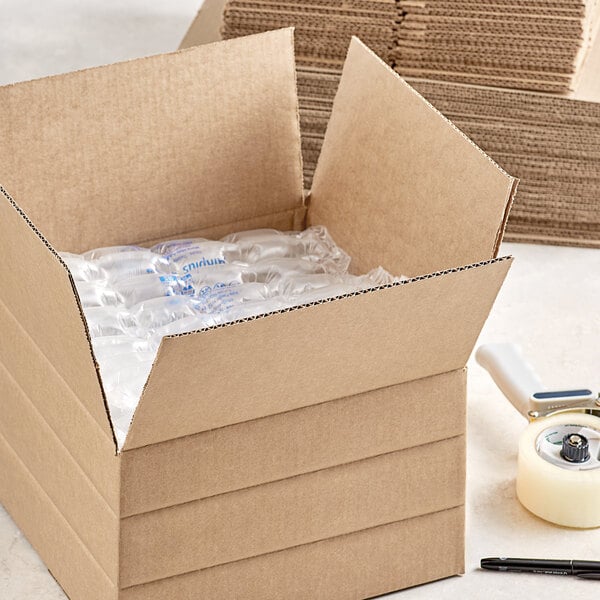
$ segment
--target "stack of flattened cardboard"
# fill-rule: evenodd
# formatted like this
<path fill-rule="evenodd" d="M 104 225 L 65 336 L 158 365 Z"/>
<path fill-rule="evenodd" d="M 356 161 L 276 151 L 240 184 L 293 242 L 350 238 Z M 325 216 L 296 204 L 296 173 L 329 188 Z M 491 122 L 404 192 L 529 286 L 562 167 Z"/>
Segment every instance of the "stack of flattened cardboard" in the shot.
<path fill-rule="evenodd" d="M 572 88 L 578 67 L 586 53 L 600 16 L 597 0 L 455 0 L 398 0 L 402 15 L 398 30 L 397 45 L 392 53 L 398 72 L 406 76 L 437 79 L 466 83 L 553 92 L 565 92 Z"/>
<path fill-rule="evenodd" d="M 483 149 L 523 181 L 508 225 L 507 240 L 600 246 L 600 76 L 600 36 L 590 45 L 599 15 L 597 0 L 546 0 L 542 1 L 496 0 L 492 2 L 436 0 L 389 2 L 314 0 L 286 4 L 262 1 L 206 0 L 203 8 L 181 45 L 185 47 L 213 41 L 223 35 L 228 38 L 277 26 L 298 25 L 298 82 L 304 163 L 305 189 L 310 189 L 341 73 L 342 49 L 353 33 L 373 42 L 385 60 L 401 74 L 443 77 L 456 81 L 427 80 L 410 76 L 411 83 L 473 138 Z M 443 33 L 429 36 L 442 57 L 457 68 L 453 71 L 423 57 L 433 56 L 431 48 L 422 57 L 419 69 L 410 66 L 413 53 L 407 40 L 426 36 L 425 24 L 434 17 L 447 25 Z M 454 46 L 468 50 L 475 43 L 484 60 L 500 60 L 493 77 L 460 67 L 455 50 L 444 44 L 452 33 Z M 485 18 L 500 31 L 494 40 L 476 21 Z M 529 88 L 525 91 L 475 85 L 476 81 Z M 538 90 L 565 92 L 571 87 L 574 91 L 552 95 Z M 384 47 L 385 35 L 390 35 L 391 47 Z M 511 28 L 501 16 L 511 14 Z M 538 35 L 532 35 L 532 27 L 541 28 Z M 331 47 L 325 61 L 323 47 Z M 484 55 L 491 47 L 493 56 Z"/>
<path fill-rule="evenodd" d="M 292 30 L 282 30 L 194 49 L 0 88 L 0 159 L 4 189 L 0 187 L 0 249 L 4 262 L 0 299 L 0 499 L 72 600 L 288 599 L 333 600 L 370 597 L 464 571 L 465 409 L 465 365 L 512 260 L 496 257 L 516 183 L 360 42 L 352 42 L 308 204 L 303 194 Z M 351 256 L 357 273 L 380 265 L 411 280 L 188 334 L 164 337 L 122 450 L 116 446 L 97 360 L 74 281 L 54 248 L 72 252 L 126 243 L 147 244 L 162 238 L 216 237 L 250 228 L 298 229 L 323 224 Z"/>
<path fill-rule="evenodd" d="M 299 67 L 298 78 L 305 167 L 305 188 L 310 187 L 331 110 L 331 104 L 336 92 L 343 62 L 352 36 L 356 35 L 382 59 L 392 64 L 400 12 L 396 0 L 308 0 L 300 2 L 259 0 L 225 2 L 219 0 L 210 1 L 204 10 L 211 11 L 211 5 L 221 4 L 225 11 L 222 32 L 225 39 L 293 25 L 296 31 L 296 56 Z M 192 32 L 188 37 L 197 38 Z"/>
<path fill-rule="evenodd" d="M 518 174 L 521 179 L 518 201 L 514 205 L 509 223 L 507 240 L 600 247 L 600 103 L 536 93 L 412 79 L 411 84 L 508 170 Z"/>
<path fill-rule="evenodd" d="M 297 53 L 300 64 L 326 68 L 339 67 L 351 35 L 359 36 L 382 58 L 395 66 L 399 73 L 406 76 L 474 84 L 562 93 L 574 89 L 578 71 L 600 22 L 600 2 L 596 0 L 419 0 L 305 0 L 298 2 L 259 0 L 230 0 L 225 7 L 223 35 L 227 38 L 293 25 L 297 28 Z"/>
<path fill-rule="evenodd" d="M 398 9 L 396 0 L 307 0 L 299 2 L 281 0 L 275 2 L 268 0 L 247 0 L 227 3 L 224 25 L 224 37 L 229 38 L 294 25 L 296 32 L 296 53 L 299 64 L 328 68 L 341 68 L 352 35 L 356 35 L 379 56 L 388 62 L 392 59 L 392 51 L 395 44 Z M 328 36 L 322 35 L 325 29 Z"/>
<path fill-rule="evenodd" d="M 327 127 L 340 76 L 338 71 L 332 70 L 315 69 L 310 67 L 298 66 L 297 82 L 300 105 L 300 116 L 302 136 L 302 146 L 304 165 L 305 188 L 310 190 Z"/>
<path fill-rule="evenodd" d="M 600 103 L 584 99 L 590 97 L 600 97 L 596 91 L 567 97 L 548 94 L 417 79 L 407 79 L 418 91 L 510 172 L 517 174 L 521 180 L 518 197 L 513 207 L 505 239 L 515 241 L 600 247 Z M 339 76 L 332 72 L 326 75 L 310 69 L 300 69 L 298 83 L 302 106 L 301 113 L 305 167 L 305 186 L 310 186 L 327 126 Z M 590 61 L 587 73 L 595 72 Z"/>

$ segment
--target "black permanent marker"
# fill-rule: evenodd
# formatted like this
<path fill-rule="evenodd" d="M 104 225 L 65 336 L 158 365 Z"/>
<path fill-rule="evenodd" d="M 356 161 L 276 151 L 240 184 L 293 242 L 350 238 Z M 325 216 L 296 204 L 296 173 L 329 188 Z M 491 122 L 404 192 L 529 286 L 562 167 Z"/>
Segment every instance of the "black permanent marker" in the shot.
<path fill-rule="evenodd" d="M 564 560 L 528 559 L 499 557 L 501 558 L 487 558 L 481 559 L 481 568 L 483 569 L 507 572 L 529 573 L 555 575 L 571 576 L 575 576 L 586 579 L 595 579 L 600 580 L 600 561 Z"/>

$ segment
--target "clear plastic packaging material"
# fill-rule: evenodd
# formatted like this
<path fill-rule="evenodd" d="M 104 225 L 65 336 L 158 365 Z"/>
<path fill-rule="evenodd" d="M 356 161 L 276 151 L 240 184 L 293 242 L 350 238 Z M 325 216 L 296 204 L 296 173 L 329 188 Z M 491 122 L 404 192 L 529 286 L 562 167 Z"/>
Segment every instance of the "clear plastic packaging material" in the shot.
<path fill-rule="evenodd" d="M 91 261 L 106 273 L 106 278 L 112 281 L 116 282 L 133 277 L 149 274 L 167 274 L 171 272 L 171 266 L 169 262 L 166 258 L 146 249 L 136 249 L 138 250 L 124 251 L 113 254 L 107 254 Z"/>
<path fill-rule="evenodd" d="M 84 282 L 99 281 L 107 278 L 107 273 L 98 265 L 90 261 L 86 260 L 83 256 L 70 253 L 60 253 L 60 256 L 67 266 L 75 281 Z"/>
<path fill-rule="evenodd" d="M 318 274 L 290 277 L 285 277 L 281 284 L 280 292 L 283 298 L 295 305 L 318 301 L 324 299 L 338 297 L 352 293 L 398 282 L 404 279 L 393 276 L 380 266 L 365 275 L 357 276 L 346 274 L 337 275 L 333 274 Z"/>
<path fill-rule="evenodd" d="M 152 273 L 115 281 L 112 287 L 121 299 L 125 307 L 129 308 L 144 301 L 159 297 L 192 294 L 193 290 L 191 279 L 189 277 L 180 277 L 176 275 L 163 275 Z"/>
<path fill-rule="evenodd" d="M 75 281 L 75 283 L 82 306 L 85 309 L 93 307 L 98 307 L 117 306 L 123 303 L 123 299 L 118 292 L 108 285 L 107 280 L 100 280 L 98 281 Z"/>
<path fill-rule="evenodd" d="M 202 302 L 194 298 L 183 296 L 173 296 L 166 298 L 156 298 L 139 304 L 132 309 L 137 325 L 138 336 L 142 338 L 146 335 L 151 347 L 157 349 L 163 337 L 196 331 L 217 325 L 224 321 L 218 315 L 208 314 Z"/>
<path fill-rule="evenodd" d="M 276 289 L 278 283 L 284 276 L 293 277 L 299 275 L 306 275 L 310 273 L 328 273 L 328 265 L 299 258 L 278 258 L 271 260 L 266 260 L 252 264 L 231 264 L 212 269 L 206 269 L 190 274 L 190 280 L 194 288 L 193 295 L 197 297 L 203 297 L 215 290 L 241 285 L 255 283 L 266 284 L 269 288 Z"/>
<path fill-rule="evenodd" d="M 380 267 L 361 277 L 348 274 L 350 257 L 336 246 L 324 227 L 312 227 L 303 232 L 281 232 L 274 230 L 255 230 L 229 235 L 219 242 L 198 238 L 165 241 L 149 249 L 136 246 L 107 247 L 77 255 L 66 253 L 61 255 L 72 273 L 82 302 L 119 446 L 123 446 L 129 427 L 163 338 L 187 333 L 275 312 L 315 301 L 334 297 L 399 281 Z"/>
<path fill-rule="evenodd" d="M 107 257 L 123 253 L 138 252 L 144 252 L 148 249 L 139 246 L 131 245 L 126 245 L 122 246 L 117 246 L 105 247 L 91 250 L 86 252 L 81 255 L 85 260 L 94 261 Z"/>
<path fill-rule="evenodd" d="M 159 244 L 152 249 L 163 255 L 161 256 L 169 262 L 172 271 L 183 275 L 204 269 L 220 266 L 240 261 L 240 253 L 237 245 L 218 241 L 199 239 L 182 240 L 172 243 Z"/>
<path fill-rule="evenodd" d="M 235 317 L 236 320 L 259 316 L 268 314 L 289 308 L 291 304 L 282 298 L 275 297 L 264 301 L 246 302 L 234 311 L 228 312 L 228 317 Z"/>
<path fill-rule="evenodd" d="M 107 336 L 92 338 L 92 344 L 96 358 L 100 366 L 101 371 L 108 370 L 114 371 L 120 368 L 122 355 L 129 355 L 138 352 L 143 353 L 155 351 L 156 347 L 146 339 L 142 339 L 138 337 L 129 335 L 118 335 L 114 336 Z"/>
<path fill-rule="evenodd" d="M 133 404 L 132 408 L 135 409 L 135 403 L 140 397 L 144 387 L 149 377 L 155 358 L 156 352 L 134 352 L 122 355 L 121 358 L 120 367 L 113 366 L 105 371 L 110 371 L 103 375 L 103 381 L 106 393 L 113 396 L 118 395 L 123 399 L 130 398 L 127 404 Z"/>
<path fill-rule="evenodd" d="M 185 318 L 198 316 L 199 308 L 199 304 L 197 300 L 188 296 L 178 295 L 173 295 L 156 298 L 152 298 L 141 302 L 131 307 L 131 313 L 136 323 L 137 331 L 137 335 L 143 337 L 149 334 L 153 334 L 156 330 Z"/>
<path fill-rule="evenodd" d="M 273 293 L 267 284 L 259 282 L 253 282 L 251 283 L 236 284 L 225 286 L 216 285 L 214 286 L 204 286 L 198 292 L 196 296 L 196 309 L 209 314 L 219 313 L 223 313 L 228 311 L 237 305 L 248 302 L 259 302 L 264 301 L 272 297 Z"/>
<path fill-rule="evenodd" d="M 210 290 L 214 288 L 221 288 L 256 282 L 258 278 L 256 269 L 248 265 L 234 264 L 226 264 L 213 269 L 204 269 L 187 275 L 193 287 L 193 296 L 197 297 L 205 294 Z"/>
<path fill-rule="evenodd" d="M 133 417 L 152 367 L 152 361 L 135 367 L 128 367 L 119 371 L 114 375 L 110 386 L 105 386 L 105 391 L 113 425 L 119 448 L 123 446 Z"/>
<path fill-rule="evenodd" d="M 161 327 L 156 329 L 150 339 L 151 343 L 158 346 L 163 338 L 168 336 L 177 335 L 198 331 L 224 323 L 226 320 L 222 314 L 211 314 L 198 312 L 196 315 L 183 318 L 174 322 L 168 323 Z"/>
<path fill-rule="evenodd" d="M 130 423 L 155 360 L 157 349 L 157 345 L 128 336 L 107 337 L 97 338 L 92 341 L 100 367 L 100 372 L 119 447 L 123 446 L 129 427 Z"/>
<path fill-rule="evenodd" d="M 115 398 L 110 396 L 107 393 L 107 402 L 110 408 L 110 415 L 118 447 L 121 448 L 124 446 L 129 428 L 135 411 L 135 407 L 133 410 L 121 409 L 117 407 Z"/>
<path fill-rule="evenodd" d="M 106 390 L 112 390 L 116 388 L 127 389 L 130 384 L 133 380 L 138 381 L 144 378 L 144 384 L 147 379 L 152 368 L 156 355 L 156 351 L 140 351 L 123 354 L 119 356 L 119 365 L 117 369 L 114 365 L 107 364 L 104 368 L 101 365 L 101 371 L 103 383 Z"/>
<path fill-rule="evenodd" d="M 280 283 L 279 291 L 282 296 L 292 301 L 307 294 L 310 294 L 318 290 L 323 290 L 327 291 L 335 287 L 342 288 L 354 288 L 357 284 L 353 276 L 346 274 L 336 274 L 321 273 L 317 274 L 311 274 L 293 277 L 283 277 Z"/>
<path fill-rule="evenodd" d="M 282 232 L 272 229 L 260 229 L 231 234 L 225 237 L 223 241 L 238 245 L 241 262 L 252 263 L 281 258 L 298 258 L 326 263 L 329 265 L 329 272 L 346 272 L 350 263 L 350 258 L 342 249 L 338 247 L 330 236 L 326 228 L 319 226 L 313 226 L 301 232 Z"/>
<path fill-rule="evenodd" d="M 364 276 L 361 276 L 364 280 L 373 285 L 370 287 L 377 287 L 397 283 L 408 280 L 408 278 L 404 276 L 394 276 L 380 266 L 372 270 Z"/>
<path fill-rule="evenodd" d="M 156 357 L 154 352 L 133 352 L 130 354 L 125 354 L 121 356 L 121 366 L 118 368 L 105 368 L 102 373 L 102 381 L 105 389 L 109 392 L 115 389 L 119 389 L 131 393 L 132 397 L 137 392 L 141 392 L 149 376 Z"/>
<path fill-rule="evenodd" d="M 284 277 L 289 278 L 303 276 L 311 274 L 324 274 L 332 272 L 330 264 L 305 260 L 301 258 L 280 258 L 272 260 L 262 261 L 250 266 L 256 273 L 257 281 L 265 283 L 271 287 L 276 289 L 279 283 Z"/>
<path fill-rule="evenodd" d="M 121 307 L 117 306 L 101 306 L 97 307 L 89 307 L 85 309 L 85 315 L 89 331 L 92 338 L 97 337 L 125 335 L 136 329 L 137 325 L 136 321 L 132 313 Z"/>
<path fill-rule="evenodd" d="M 151 247 L 151 251 L 169 258 L 168 257 L 180 251 L 183 251 L 191 246 L 213 241 L 203 238 L 188 238 L 182 239 L 167 240 L 159 243 Z"/>
<path fill-rule="evenodd" d="M 249 318 L 268 314 L 282 310 L 291 307 L 290 303 L 284 299 L 279 297 L 274 297 L 262 300 L 255 300 L 236 304 L 224 312 L 219 315 L 223 323 L 228 323 Z"/>

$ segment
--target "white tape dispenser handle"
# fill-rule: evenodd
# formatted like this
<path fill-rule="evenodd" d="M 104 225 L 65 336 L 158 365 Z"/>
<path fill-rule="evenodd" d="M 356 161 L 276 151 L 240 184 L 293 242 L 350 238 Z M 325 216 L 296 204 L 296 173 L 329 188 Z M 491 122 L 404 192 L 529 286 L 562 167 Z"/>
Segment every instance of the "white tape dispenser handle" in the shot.
<path fill-rule="evenodd" d="M 531 366 L 525 360 L 518 346 L 511 344 L 487 344 L 480 347 L 476 353 L 476 359 L 479 364 L 488 371 L 498 387 L 519 413 L 526 417 L 531 409 L 531 401 L 535 393 L 544 391 L 545 388 Z"/>

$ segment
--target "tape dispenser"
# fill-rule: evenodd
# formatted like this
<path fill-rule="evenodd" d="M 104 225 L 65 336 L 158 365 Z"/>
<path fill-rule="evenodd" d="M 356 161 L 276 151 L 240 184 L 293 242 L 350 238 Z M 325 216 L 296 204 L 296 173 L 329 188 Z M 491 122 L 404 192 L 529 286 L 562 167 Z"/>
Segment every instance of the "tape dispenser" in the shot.
<path fill-rule="evenodd" d="M 488 371 L 499 388 L 517 410 L 530 421 L 519 442 L 517 485 L 517 497 L 528 510 L 545 520 L 563 526 L 577 528 L 600 527 L 600 395 L 589 389 L 577 389 L 557 391 L 546 390 L 532 368 L 525 360 L 519 347 L 513 344 L 487 344 L 480 347 L 476 354 L 476 361 Z"/>

